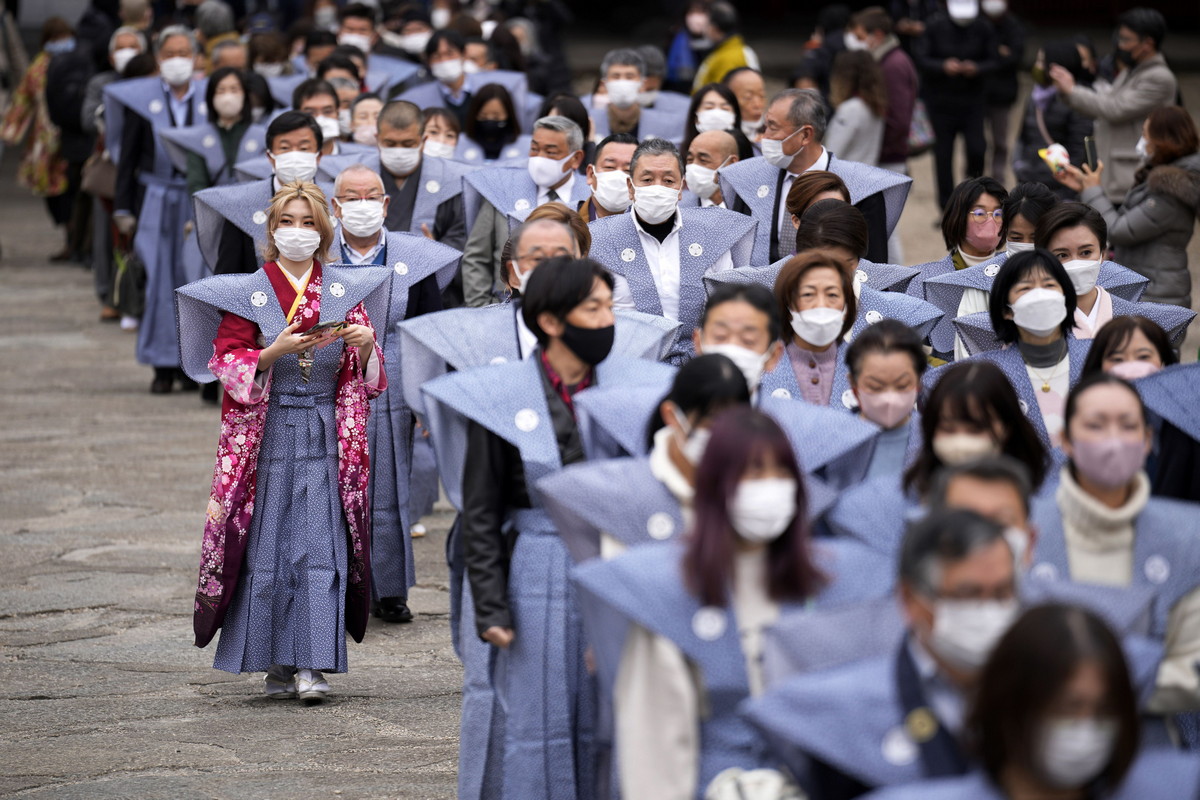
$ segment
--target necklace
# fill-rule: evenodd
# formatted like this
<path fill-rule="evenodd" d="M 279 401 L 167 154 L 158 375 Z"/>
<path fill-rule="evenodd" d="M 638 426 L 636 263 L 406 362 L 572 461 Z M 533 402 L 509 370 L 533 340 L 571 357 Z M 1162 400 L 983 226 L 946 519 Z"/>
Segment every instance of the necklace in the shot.
<path fill-rule="evenodd" d="M 1022 352 L 1022 358 L 1028 368 L 1034 375 L 1037 379 L 1042 381 L 1041 391 L 1048 394 L 1051 390 L 1051 386 L 1050 382 L 1056 377 L 1059 369 L 1062 365 L 1066 354 L 1067 346 L 1065 338 L 1063 341 L 1063 354 L 1055 363 L 1049 375 L 1044 375 L 1036 368 L 1032 366 Z"/>

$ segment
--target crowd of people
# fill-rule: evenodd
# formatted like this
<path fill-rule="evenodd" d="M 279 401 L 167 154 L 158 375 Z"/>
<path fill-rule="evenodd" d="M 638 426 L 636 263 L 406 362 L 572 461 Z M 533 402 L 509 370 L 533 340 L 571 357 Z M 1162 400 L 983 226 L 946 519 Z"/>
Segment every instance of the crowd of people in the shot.
<path fill-rule="evenodd" d="M 1200 425 L 1200 366 L 1179 362 L 1192 318 L 1187 249 L 1200 200 L 1200 140 L 1160 50 L 1166 25 L 1158 11 L 1136 8 L 1118 17 L 1113 52 L 1102 59 L 1087 40 L 1047 42 L 1033 61 L 1034 88 L 1015 138 L 1007 130 L 1026 34 L 1003 0 L 961 0 L 825 12 L 790 86 L 771 96 L 729 1 L 693 1 L 665 50 L 649 44 L 607 52 L 590 95 L 572 94 L 558 34 L 570 15 L 557 3 L 314 4 L 310 18 L 237 17 L 225 0 L 207 0 L 161 26 L 145 0 L 121 0 L 119 8 L 94 7 L 76 29 L 54 20 L 5 125 L 7 139 L 37 128 L 21 178 L 46 197 L 72 255 L 88 238 L 103 315 L 137 330 L 137 360 L 153 368 L 152 393 L 202 387 L 222 416 L 194 610 L 196 645 L 217 641 L 214 668 L 264 676 L 267 697 L 321 703 L 373 615 L 388 624 L 412 621 L 413 541 L 440 490 L 458 512 L 447 543 L 453 645 L 464 666 L 459 798 L 1100 798 L 1200 797 Z M 945 258 L 905 266 L 894 235 L 909 192 L 908 157 L 934 147 Z M 950 158 L 957 135 L 967 139 L 967 178 L 955 183 Z M 67 98 L 78 99 L 74 120 L 55 123 Z M 985 175 L 985 125 L 992 135 L 991 175 Z"/>

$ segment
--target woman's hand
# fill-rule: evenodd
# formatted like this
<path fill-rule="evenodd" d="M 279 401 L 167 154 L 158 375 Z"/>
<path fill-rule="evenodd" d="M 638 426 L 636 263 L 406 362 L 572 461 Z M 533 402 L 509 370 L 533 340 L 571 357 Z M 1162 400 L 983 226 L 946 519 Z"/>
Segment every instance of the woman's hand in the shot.
<path fill-rule="evenodd" d="M 1066 165 L 1053 172 L 1055 179 L 1062 184 L 1072 190 L 1078 193 L 1084 188 L 1083 177 L 1083 173 L 1076 167 L 1072 165 Z"/>
<path fill-rule="evenodd" d="M 349 325 L 344 328 L 338 334 L 348 346 L 358 347 L 360 358 L 360 364 L 365 365 L 374 348 L 374 335 L 372 329 L 363 325 Z"/>
<path fill-rule="evenodd" d="M 482 637 L 488 642 L 502 649 L 507 649 L 511 644 L 514 638 L 514 631 L 510 628 L 495 626 L 491 626 L 483 632 Z"/>
<path fill-rule="evenodd" d="M 259 371 L 264 371 L 282 356 L 290 354 L 298 354 L 309 348 L 321 338 L 320 334 L 296 333 L 296 329 L 300 326 L 302 320 L 297 320 L 281 331 L 273 343 L 261 351 L 258 364 Z"/>
<path fill-rule="evenodd" d="M 1100 186 L 1104 169 L 1104 162 L 1097 162 L 1096 170 L 1093 172 L 1087 164 L 1083 164 L 1081 168 L 1081 182 L 1084 189 Z"/>

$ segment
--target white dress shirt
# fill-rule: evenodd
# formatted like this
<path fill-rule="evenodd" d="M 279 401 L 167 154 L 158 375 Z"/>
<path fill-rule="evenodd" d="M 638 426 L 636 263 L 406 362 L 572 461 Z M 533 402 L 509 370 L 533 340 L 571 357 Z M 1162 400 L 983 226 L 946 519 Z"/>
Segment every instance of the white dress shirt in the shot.
<path fill-rule="evenodd" d="M 664 316 L 669 319 L 679 321 L 680 283 L 681 279 L 679 253 L 682 224 L 682 215 L 676 211 L 672 230 L 661 243 L 653 236 L 644 230 L 636 214 L 632 212 L 632 218 L 642 250 L 648 264 L 658 293 Z M 628 283 L 624 276 L 614 275 L 613 308 L 636 309 L 636 304 Z M 724 252 L 705 274 L 712 274 L 734 268 L 729 252 Z"/>
<path fill-rule="evenodd" d="M 784 220 L 788 219 L 787 198 L 792 183 L 799 175 L 789 171 L 786 175 L 777 200 L 777 215 L 778 225 L 782 228 Z M 830 158 L 829 152 L 822 147 L 820 157 L 805 171 L 828 170 Z"/>
<path fill-rule="evenodd" d="M 528 359 L 532 354 L 538 345 L 537 338 L 528 328 L 525 324 L 521 310 L 519 306 L 513 305 L 517 332 L 519 355 L 522 360 Z"/>
<path fill-rule="evenodd" d="M 570 208 L 573 188 L 576 177 L 576 173 L 573 169 L 568 175 L 566 182 L 557 188 L 553 189 L 558 197 L 558 202 L 561 202 Z M 537 201 L 535 205 L 540 206 L 550 201 L 549 196 L 550 188 L 538 187 Z"/>

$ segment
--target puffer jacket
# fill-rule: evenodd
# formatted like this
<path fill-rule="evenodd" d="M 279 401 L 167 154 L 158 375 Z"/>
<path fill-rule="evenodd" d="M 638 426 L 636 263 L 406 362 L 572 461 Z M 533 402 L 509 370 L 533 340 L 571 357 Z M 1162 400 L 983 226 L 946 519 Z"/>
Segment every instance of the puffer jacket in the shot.
<path fill-rule="evenodd" d="M 1102 187 L 1086 188 L 1080 198 L 1104 215 L 1117 262 L 1131 268 L 1151 279 L 1142 300 L 1191 307 L 1191 276 L 1188 268 L 1186 251 L 1200 207 L 1200 153 L 1195 153 L 1150 170 L 1145 180 L 1135 185 L 1128 193 L 1119 212 L 1109 202 Z"/>

